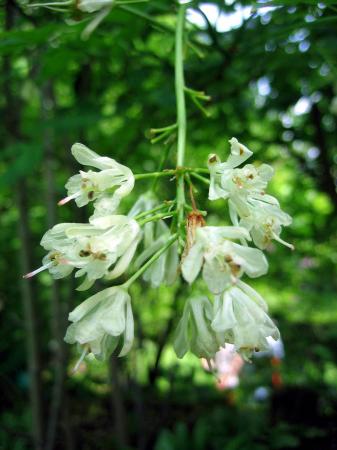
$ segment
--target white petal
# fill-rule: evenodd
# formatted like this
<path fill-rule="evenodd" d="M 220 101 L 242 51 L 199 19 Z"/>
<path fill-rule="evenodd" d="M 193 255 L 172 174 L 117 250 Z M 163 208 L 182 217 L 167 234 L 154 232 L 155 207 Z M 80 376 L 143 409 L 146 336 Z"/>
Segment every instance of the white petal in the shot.
<path fill-rule="evenodd" d="M 94 283 L 95 280 L 90 280 L 86 277 L 82 283 L 75 289 L 78 291 L 84 291 L 90 289 Z"/>
<path fill-rule="evenodd" d="M 138 240 L 134 240 L 134 241 L 129 247 L 118 261 L 114 268 L 111 272 L 108 273 L 107 278 L 108 279 L 113 279 L 117 278 L 123 274 L 128 268 L 135 253 L 139 242 L 140 238 Z"/>
<path fill-rule="evenodd" d="M 134 337 L 134 323 L 130 299 L 129 299 L 126 304 L 126 322 L 125 329 L 123 337 L 124 339 L 124 343 L 119 355 L 121 357 L 126 355 L 131 349 L 133 343 Z"/>
<path fill-rule="evenodd" d="M 195 280 L 199 273 L 201 269 L 203 261 L 203 248 L 197 241 L 190 249 L 188 253 L 185 257 L 183 261 L 181 266 L 182 270 L 182 274 L 184 278 L 187 282 L 191 284 Z"/>
<path fill-rule="evenodd" d="M 224 290 L 231 282 L 231 275 L 229 271 L 226 271 L 228 265 L 221 264 L 217 258 L 210 258 L 205 261 L 203 269 L 203 278 L 208 287 L 211 292 L 215 294 L 219 294 L 224 291 Z"/>
<path fill-rule="evenodd" d="M 178 246 L 176 242 L 169 247 L 167 257 L 166 277 L 166 281 L 167 285 L 170 285 L 174 283 L 177 278 L 178 274 L 179 267 L 179 263 Z"/>
<path fill-rule="evenodd" d="M 102 302 L 111 296 L 116 295 L 117 288 L 113 287 L 99 292 L 89 298 L 83 302 L 72 311 L 69 315 L 69 321 L 76 322 L 80 320 L 101 302 Z"/>
<path fill-rule="evenodd" d="M 229 291 L 225 291 L 222 297 L 218 297 L 218 307 L 211 325 L 213 329 L 217 332 L 224 332 L 232 329 L 236 326 L 237 322 L 234 311 L 233 304 L 233 299 Z"/>
<path fill-rule="evenodd" d="M 234 168 L 238 166 L 248 159 L 253 153 L 247 147 L 240 143 L 237 139 L 233 137 L 228 141 L 231 145 L 231 153 L 228 159 L 227 159 L 226 163 L 229 167 Z"/>
<path fill-rule="evenodd" d="M 269 182 L 272 178 L 274 174 L 274 170 L 271 166 L 266 164 L 262 164 L 258 169 L 258 174 L 264 181 Z"/>
<path fill-rule="evenodd" d="M 91 217 L 89 220 L 91 225 L 98 228 L 103 229 L 105 229 L 110 228 L 114 226 L 127 224 L 131 222 L 131 219 L 126 216 L 122 215 L 106 215 L 108 216 L 100 217 L 95 217 L 97 218 Z"/>
<path fill-rule="evenodd" d="M 265 256 L 262 251 L 255 248 L 252 248 L 234 243 L 232 243 L 232 246 L 236 255 L 238 255 L 243 261 L 242 266 L 246 274 L 251 277 L 258 277 L 263 275 L 267 273 L 268 269 L 268 262 Z"/>
<path fill-rule="evenodd" d="M 85 166 L 89 166 L 97 168 L 101 170 L 109 169 L 114 166 L 116 162 L 112 159 L 107 157 L 102 157 L 84 145 L 80 143 L 76 143 L 71 147 L 71 151 L 76 160 L 81 164 Z"/>
<path fill-rule="evenodd" d="M 182 358 L 186 354 L 189 349 L 188 328 L 188 324 L 190 316 L 190 305 L 188 301 L 186 301 L 184 309 L 183 314 L 175 331 L 174 338 L 173 346 L 178 358 Z"/>
<path fill-rule="evenodd" d="M 117 336 L 121 335 L 124 331 L 126 322 L 125 313 L 125 305 L 129 298 L 128 292 L 119 289 L 115 296 L 111 298 L 99 307 L 100 311 L 99 310 L 100 320 L 100 325 L 106 333 L 112 336 Z"/>
<path fill-rule="evenodd" d="M 249 297 L 253 300 L 267 313 L 268 307 L 266 303 L 260 294 L 252 288 L 247 284 L 240 280 L 238 280 L 237 285 L 242 291 L 246 293 L 248 297 Z"/>
<path fill-rule="evenodd" d="M 144 280 L 150 282 L 153 288 L 154 287 L 155 288 L 160 286 L 163 282 L 165 275 L 166 264 L 167 250 L 163 255 L 159 256 L 161 257 L 155 261 L 146 271 L 143 276 Z"/>
<path fill-rule="evenodd" d="M 91 13 L 99 10 L 106 6 L 114 4 L 114 0 L 80 0 L 78 3 L 77 7 L 82 11 Z M 82 145 L 80 144 L 74 144 L 77 145 Z"/>
<path fill-rule="evenodd" d="M 244 238 L 248 240 L 251 240 L 250 236 L 248 232 L 245 228 L 241 227 L 231 226 L 224 226 L 220 227 L 214 226 L 205 226 L 207 227 L 197 228 L 197 236 L 202 236 L 203 242 L 211 242 L 212 238 L 213 240 L 236 239 Z"/>
<path fill-rule="evenodd" d="M 104 194 L 100 195 L 94 203 L 94 209 L 95 207 L 94 214 L 89 219 L 90 222 L 95 219 L 110 215 L 115 213 L 119 205 L 122 198 L 117 194 L 117 190 L 112 194 Z"/>

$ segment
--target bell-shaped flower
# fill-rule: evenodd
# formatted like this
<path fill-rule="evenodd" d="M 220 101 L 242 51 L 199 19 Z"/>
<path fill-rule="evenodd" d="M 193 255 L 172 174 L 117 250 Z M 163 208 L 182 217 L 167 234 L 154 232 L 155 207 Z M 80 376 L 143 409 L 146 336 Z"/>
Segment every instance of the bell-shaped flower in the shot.
<path fill-rule="evenodd" d="M 129 266 L 136 250 L 142 234 L 138 223 L 134 220 L 122 215 L 113 215 L 90 220 L 91 224 L 80 224 L 76 227 L 67 230 L 67 237 L 75 237 L 75 244 L 69 249 L 68 253 L 69 259 L 74 266 L 80 270 L 76 273 L 76 277 L 86 275 L 86 279 L 79 289 L 81 290 L 88 289 L 95 280 L 104 276 L 110 279 L 116 278 L 123 274 Z"/>
<path fill-rule="evenodd" d="M 280 234 L 282 230 L 282 226 L 289 226 L 292 222 L 292 217 L 283 211 L 282 211 L 277 201 L 269 202 L 269 198 L 271 196 L 264 196 L 268 198 L 257 199 L 251 199 L 250 202 L 251 207 L 250 214 L 246 217 L 242 218 L 239 223 L 241 227 L 245 227 L 249 232 L 255 245 L 261 249 L 265 249 L 273 239 L 279 242 L 293 250 L 294 246 L 280 238 Z"/>
<path fill-rule="evenodd" d="M 62 205 L 73 199 L 80 208 L 85 205 L 94 200 L 95 212 L 94 217 L 104 216 L 113 213 L 119 205 L 121 198 L 129 194 L 132 190 L 134 186 L 134 176 L 132 172 L 129 168 L 118 163 L 114 160 L 110 158 L 100 156 L 82 144 L 77 143 L 72 146 L 71 151 L 76 160 L 81 164 L 99 169 L 99 171 L 90 170 L 86 172 L 82 171 L 78 174 L 71 177 L 65 185 L 69 195 L 58 203 Z"/>
<path fill-rule="evenodd" d="M 234 138 L 230 141 L 232 145 L 231 154 L 225 163 L 221 163 L 217 155 L 210 155 L 208 165 L 210 172 L 210 179 L 209 200 L 215 200 L 219 198 L 230 199 L 240 217 L 248 216 L 250 212 L 248 203 L 249 198 L 264 195 L 264 191 L 273 175 L 273 171 L 272 167 L 266 164 L 262 164 L 259 168 L 255 168 L 252 164 L 248 164 L 241 168 L 236 167 L 251 156 L 251 152 Z M 238 154 L 233 160 L 233 147 L 241 149 L 242 153 L 241 157 L 239 149 Z"/>
<path fill-rule="evenodd" d="M 119 352 L 119 356 L 124 356 L 131 348 L 134 336 L 134 323 L 131 305 L 131 300 L 127 291 L 121 287 L 117 286 L 106 289 L 89 298 L 72 311 L 69 315 L 69 320 L 73 323 L 68 327 L 64 340 L 70 344 L 78 344 L 85 347 L 88 352 L 92 352 L 97 359 L 105 359 L 111 355 L 118 345 L 120 346 Z"/>
<path fill-rule="evenodd" d="M 260 295 L 253 289 L 246 284 L 239 280 L 236 284 L 228 289 L 220 296 L 216 296 L 214 306 L 214 317 L 211 325 L 214 331 L 218 333 L 224 333 L 226 343 L 233 344 L 238 352 L 248 361 L 254 351 L 268 350 L 270 348 L 266 337 L 271 337 L 276 341 L 280 336 L 279 331 L 267 313 L 267 305 Z"/>
<path fill-rule="evenodd" d="M 227 199 L 229 196 L 229 189 L 228 182 L 232 179 L 233 170 L 248 159 L 253 153 L 234 137 L 228 141 L 231 145 L 230 155 L 227 160 L 228 161 L 222 163 L 219 157 L 215 154 L 210 155 L 208 161 L 208 166 L 210 173 L 210 177 L 209 200 L 215 200 L 221 198 Z"/>
<path fill-rule="evenodd" d="M 211 326 L 211 322 L 213 318 L 213 308 L 212 304 L 207 297 L 192 298 L 186 301 L 183 313 L 175 333 L 173 346 L 178 357 L 181 358 L 189 351 L 190 351 L 200 358 L 205 358 L 209 360 L 214 357 L 216 353 L 223 344 L 223 337 L 221 333 L 214 332 Z"/>
<path fill-rule="evenodd" d="M 78 289 L 83 290 L 87 289 L 98 279 L 107 276 L 111 279 L 116 278 L 125 272 L 133 257 L 141 237 L 141 231 L 137 222 L 129 217 L 120 215 L 114 215 L 90 220 L 90 224 L 65 223 L 56 225 L 43 236 L 41 243 L 43 247 L 50 251 L 43 261 L 43 266 L 25 277 L 32 276 L 43 270 L 48 269 L 55 278 L 60 278 L 69 274 L 75 268 L 79 269 L 76 273 L 76 277 L 86 276 L 85 280 Z"/>
<path fill-rule="evenodd" d="M 75 223 L 62 223 L 56 225 L 45 233 L 41 240 L 40 244 L 44 249 L 49 251 L 42 261 L 43 265 L 37 269 L 25 275 L 24 278 L 29 278 L 45 270 L 49 270 L 50 274 L 56 279 L 62 278 L 70 274 L 73 270 L 74 266 L 70 264 L 66 254 L 68 249 L 74 244 L 75 240 L 66 236 L 66 229 L 79 225 Z"/>
<path fill-rule="evenodd" d="M 231 241 L 233 239 L 250 239 L 249 234 L 245 228 L 239 227 L 219 227 L 207 226 L 196 229 L 196 237 L 194 243 L 185 257 L 182 263 L 182 273 L 185 280 L 190 283 L 194 281 L 202 269 L 203 278 L 212 293 L 219 294 L 222 292 L 245 273 L 252 278 L 260 276 L 266 273 L 268 269 L 268 263 L 264 255 L 260 250 L 246 246 L 240 245 Z"/>
<path fill-rule="evenodd" d="M 178 245 L 175 241 L 143 274 L 143 279 L 148 282 L 155 288 L 163 284 L 168 285 L 173 284 L 177 277 L 179 266 Z M 149 222 L 144 225 L 143 250 L 134 263 L 137 270 L 149 259 L 167 243 L 171 236 L 170 229 L 162 219 L 155 223 Z M 140 197 L 130 211 L 128 216 L 133 217 L 140 213 L 151 210 L 157 206 L 158 202 L 152 193 L 148 192 Z"/>

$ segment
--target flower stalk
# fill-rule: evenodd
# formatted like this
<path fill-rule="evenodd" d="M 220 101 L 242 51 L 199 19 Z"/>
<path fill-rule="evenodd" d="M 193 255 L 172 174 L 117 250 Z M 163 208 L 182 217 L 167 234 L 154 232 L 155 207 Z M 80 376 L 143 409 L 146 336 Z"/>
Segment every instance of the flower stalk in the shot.
<path fill-rule="evenodd" d="M 153 216 L 146 218 L 138 222 L 140 226 L 141 226 L 149 222 L 157 221 L 161 219 L 169 218 L 175 215 L 177 213 L 175 212 L 166 212 L 168 213 L 163 213 L 157 214 Z"/>
<path fill-rule="evenodd" d="M 184 68 L 183 65 L 183 48 L 185 16 L 187 6 L 183 4 L 179 8 L 177 19 L 175 49 L 175 85 L 177 114 L 178 134 L 177 147 L 177 168 L 184 166 L 186 141 L 186 116 L 185 93 Z M 184 180 L 184 175 L 177 172 L 177 200 L 178 222 L 178 234 L 182 232 L 184 225 L 184 207 L 185 203 Z"/>

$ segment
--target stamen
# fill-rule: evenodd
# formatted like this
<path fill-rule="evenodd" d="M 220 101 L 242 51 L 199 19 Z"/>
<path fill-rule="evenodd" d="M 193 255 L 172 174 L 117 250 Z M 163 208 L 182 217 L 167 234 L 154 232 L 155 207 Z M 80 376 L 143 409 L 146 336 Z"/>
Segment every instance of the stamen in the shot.
<path fill-rule="evenodd" d="M 30 278 L 43 271 L 47 269 L 53 265 L 55 263 L 52 261 L 31 272 L 24 275 L 23 276 L 24 279 L 26 279 Z"/>
<path fill-rule="evenodd" d="M 60 200 L 58 203 L 59 206 L 61 206 L 76 198 L 81 195 L 81 191 L 77 192 Z"/>
<path fill-rule="evenodd" d="M 296 249 L 295 248 L 294 245 L 291 244 L 283 240 L 273 232 L 272 235 L 274 239 L 284 245 L 292 250 Z"/>
<path fill-rule="evenodd" d="M 79 359 L 71 372 L 71 374 L 75 374 L 78 370 L 85 357 L 89 352 L 89 346 L 87 345 L 85 345 L 82 353 Z"/>

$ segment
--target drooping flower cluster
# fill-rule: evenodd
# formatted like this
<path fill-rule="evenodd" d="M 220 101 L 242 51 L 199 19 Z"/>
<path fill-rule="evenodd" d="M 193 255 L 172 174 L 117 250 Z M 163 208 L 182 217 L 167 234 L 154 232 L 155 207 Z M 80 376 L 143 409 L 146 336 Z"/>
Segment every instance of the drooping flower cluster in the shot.
<path fill-rule="evenodd" d="M 229 202 L 232 226 L 207 226 L 203 215 L 198 211 L 192 198 L 192 211 L 186 217 L 186 234 L 173 219 L 170 228 L 164 220 L 179 214 L 176 200 L 159 202 L 152 191 L 140 196 L 127 215 L 119 214 L 120 202 L 134 189 L 135 177 L 130 169 L 110 158 L 100 156 L 81 144 L 74 144 L 71 150 L 76 160 L 89 169 L 71 177 L 66 184 L 67 196 L 58 203 L 62 205 L 73 199 L 79 208 L 93 202 L 94 211 L 87 223 L 62 223 L 56 225 L 43 236 L 41 244 L 47 252 L 42 267 L 24 276 L 28 278 L 46 269 L 56 280 L 75 272 L 75 278 L 83 278 L 78 290 L 88 290 L 97 279 L 114 280 L 127 273 L 133 260 L 136 273 L 122 284 L 104 289 L 87 299 L 69 314 L 71 323 L 64 339 L 71 344 L 77 343 L 83 350 L 82 357 L 91 352 L 99 359 L 106 359 L 113 351 L 122 356 L 130 350 L 134 336 L 134 323 L 130 297 L 128 289 L 132 282 L 140 276 L 154 288 L 164 285 L 171 286 L 180 274 L 190 284 L 194 283 L 200 273 L 213 299 L 204 296 L 188 299 L 175 334 L 174 347 L 179 358 L 189 350 L 199 357 L 211 359 L 219 349 L 230 344 L 248 361 L 254 351 L 268 349 L 268 338 L 279 339 L 279 331 L 267 314 L 267 306 L 259 294 L 240 278 L 247 276 L 252 279 L 264 275 L 269 267 L 263 251 L 272 238 L 286 244 L 280 237 L 281 227 L 290 223 L 290 217 L 282 211 L 276 199 L 264 192 L 273 173 L 272 168 L 264 164 L 257 168 L 250 164 L 239 168 L 253 153 L 232 137 L 230 157 L 222 164 L 217 155 L 210 155 L 208 163 L 210 177 L 209 200 L 222 198 Z M 179 262 L 178 239 L 186 244 Z M 255 244 L 258 248 L 250 247 L 247 242 Z"/>
<path fill-rule="evenodd" d="M 134 176 L 131 170 L 110 158 L 100 156 L 82 144 L 73 144 L 71 151 L 76 160 L 84 166 L 92 167 L 99 170 L 80 171 L 80 173 L 71 177 L 65 185 L 69 195 L 58 203 L 62 205 L 73 199 L 80 208 L 93 201 L 94 213 L 89 219 L 89 223 L 61 223 L 56 225 L 42 236 L 41 245 L 48 253 L 43 259 L 42 267 L 26 275 L 27 278 L 47 269 L 55 279 L 63 278 L 75 270 L 75 277 L 85 277 L 77 290 L 88 290 L 97 279 L 103 278 L 111 280 L 120 277 L 128 269 L 143 235 L 140 225 L 134 217 L 135 207 L 129 215 L 115 214 L 123 197 L 130 193 L 134 185 Z M 68 343 L 77 343 L 84 347 L 85 352 L 91 352 L 99 358 L 106 358 L 117 348 L 122 337 L 123 345 L 119 352 L 120 356 L 126 354 L 131 347 L 133 339 L 133 318 L 131 306 L 131 300 L 126 287 L 122 286 L 108 288 L 89 298 L 70 313 L 69 320 L 74 323 L 68 327 L 65 339 Z M 145 261 L 152 255 L 152 251 L 142 259 Z M 166 232 L 166 239 L 170 236 Z M 165 254 L 160 258 L 167 258 Z"/>
<path fill-rule="evenodd" d="M 236 350 L 248 361 L 255 351 L 265 350 L 269 348 L 267 338 L 279 339 L 279 331 L 267 314 L 267 305 L 257 292 L 240 279 L 244 275 L 253 278 L 261 276 L 268 271 L 268 263 L 261 249 L 265 249 L 273 238 L 291 248 L 294 246 L 283 241 L 279 236 L 283 225 L 289 225 L 292 218 L 281 210 L 278 201 L 264 192 L 273 174 L 273 169 L 265 163 L 257 168 L 250 164 L 238 169 L 253 153 L 233 137 L 230 141 L 231 145 L 231 153 L 226 162 L 222 163 L 217 155 L 210 155 L 208 163 L 210 177 L 209 200 L 216 200 L 221 198 L 229 201 L 230 215 L 233 226 L 205 226 L 201 224 L 192 232 L 187 233 L 193 236 L 193 242 L 188 244 L 188 249 L 182 261 L 182 275 L 188 283 L 193 283 L 201 270 L 203 279 L 214 298 L 213 304 L 207 297 L 190 298 L 186 304 L 182 318 L 177 329 L 174 346 L 177 354 L 181 358 L 189 349 L 199 357 L 211 359 L 219 349 L 227 344 L 233 344 Z M 258 248 L 249 247 L 246 241 L 252 241 Z M 233 241 L 239 240 L 240 244 Z"/>

